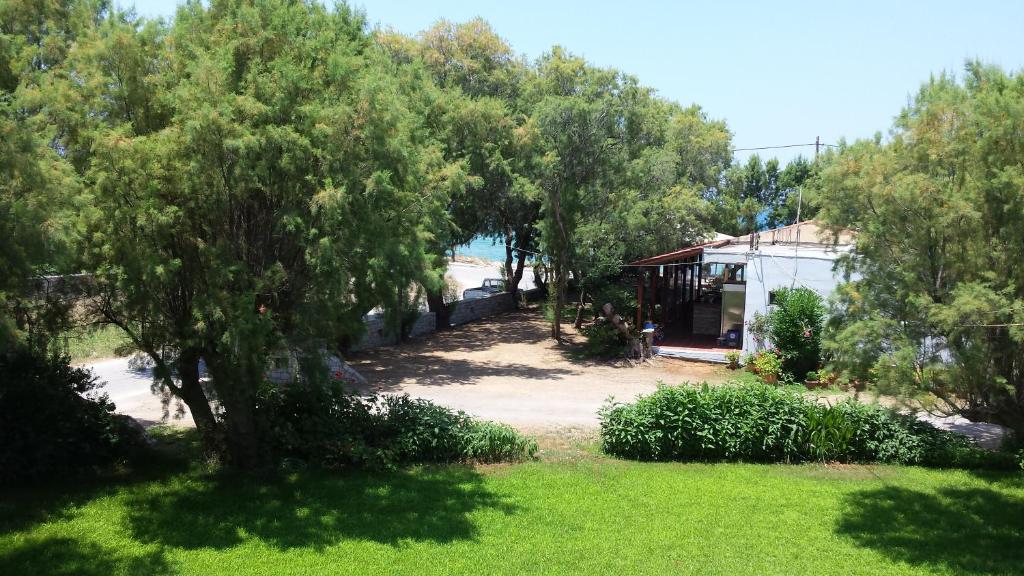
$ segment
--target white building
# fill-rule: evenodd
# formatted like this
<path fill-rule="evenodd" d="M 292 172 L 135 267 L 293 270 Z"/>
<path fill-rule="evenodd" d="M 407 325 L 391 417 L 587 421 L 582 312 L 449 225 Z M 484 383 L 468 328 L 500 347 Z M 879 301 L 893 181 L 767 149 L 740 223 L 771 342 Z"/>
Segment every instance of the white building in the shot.
<path fill-rule="evenodd" d="M 843 279 L 835 264 L 838 258 L 852 249 L 853 236 L 844 233 L 834 238 L 811 221 L 735 238 L 724 238 L 634 262 L 632 266 L 638 270 L 638 326 L 650 321 L 660 326 L 665 337 L 655 343 L 655 353 L 693 359 L 724 362 L 728 350 L 754 351 L 755 343 L 745 330 L 756 313 L 766 314 L 773 301 L 773 293 L 782 288 L 807 287 L 827 299 Z"/>

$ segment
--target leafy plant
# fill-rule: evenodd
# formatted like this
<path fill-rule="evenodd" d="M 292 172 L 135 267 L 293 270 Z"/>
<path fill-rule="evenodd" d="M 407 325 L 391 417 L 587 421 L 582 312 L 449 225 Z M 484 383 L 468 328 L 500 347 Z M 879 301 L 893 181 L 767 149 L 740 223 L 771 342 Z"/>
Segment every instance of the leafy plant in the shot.
<path fill-rule="evenodd" d="M 509 425 L 485 421 L 473 421 L 470 425 L 465 439 L 464 454 L 466 459 L 486 463 L 518 461 L 534 458 L 538 450 L 537 442 L 532 438 L 524 436 Z"/>
<path fill-rule="evenodd" d="M 733 350 L 726 353 L 725 357 L 728 363 L 728 368 L 732 370 L 740 369 L 740 362 L 741 352 Z"/>
<path fill-rule="evenodd" d="M 417 463 L 439 463 L 469 461 L 497 462 L 531 458 L 537 451 L 536 443 L 507 426 L 474 420 L 461 411 L 454 411 L 425 400 L 393 395 L 363 398 L 350 394 L 337 382 L 307 382 L 284 386 L 266 383 L 260 394 L 258 411 L 270 432 L 271 444 L 278 459 L 300 461 L 327 468 L 353 467 L 388 468 Z"/>
<path fill-rule="evenodd" d="M 783 369 L 792 374 L 796 380 L 803 380 L 808 372 L 817 368 L 821 360 L 821 334 L 823 325 L 824 311 L 821 298 L 818 294 L 807 288 L 780 289 L 776 295 L 776 307 L 769 313 L 768 330 L 770 339 L 783 360 Z"/>
<path fill-rule="evenodd" d="M 581 332 L 587 339 L 582 351 L 585 356 L 606 358 L 622 356 L 626 343 L 622 334 L 609 323 L 601 320 L 581 328 Z"/>
<path fill-rule="evenodd" d="M 142 454 L 145 442 L 142 432 L 114 413 L 114 406 L 105 395 L 98 394 L 98 387 L 92 375 L 87 371 L 69 366 L 65 357 L 43 357 L 25 350 L 0 355 L 0 476 L 0 484 L 28 481 L 79 474 L 131 460 Z"/>
<path fill-rule="evenodd" d="M 757 384 L 695 387 L 685 384 L 673 387 L 662 385 L 652 394 L 639 397 L 631 404 L 608 403 L 600 410 L 602 450 L 611 455 L 640 460 L 741 460 L 775 462 L 795 462 L 813 460 L 832 460 L 856 462 L 880 462 L 937 466 L 1010 469 L 1016 465 L 1011 453 L 982 450 L 964 436 L 935 428 L 930 424 L 880 406 L 864 404 L 851 399 L 833 406 L 821 405 L 788 388 Z"/>
<path fill-rule="evenodd" d="M 764 381 L 768 383 L 776 383 L 782 374 L 783 363 L 782 359 L 773 351 L 763 351 L 754 355 L 750 364 L 752 371 L 760 377 Z"/>

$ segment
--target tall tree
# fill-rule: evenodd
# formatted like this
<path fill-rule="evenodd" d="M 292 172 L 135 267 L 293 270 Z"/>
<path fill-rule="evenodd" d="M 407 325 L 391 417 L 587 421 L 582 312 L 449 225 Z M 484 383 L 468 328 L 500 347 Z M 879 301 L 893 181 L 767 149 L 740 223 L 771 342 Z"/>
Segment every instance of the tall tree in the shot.
<path fill-rule="evenodd" d="M 378 51 L 361 16 L 344 6 L 329 11 L 319 4 L 288 0 L 214 0 L 208 7 L 193 2 L 180 9 L 171 30 L 117 13 L 72 49 L 53 98 L 69 111 L 60 145 L 75 159 L 88 185 L 81 203 L 81 247 L 88 266 L 96 272 L 96 310 L 106 321 L 118 326 L 152 359 L 164 386 L 188 405 L 204 441 L 240 467 L 257 465 L 265 455 L 256 397 L 270 353 L 284 346 L 315 356 L 361 334 L 361 316 L 378 305 L 390 309 L 410 282 L 436 282 L 437 273 L 427 245 L 446 199 L 449 172 L 420 115 L 414 112 L 416 83 L 402 81 L 402 72 Z M 198 381 L 201 358 L 210 372 L 212 389 Z"/>
<path fill-rule="evenodd" d="M 392 32 L 379 33 L 379 39 L 396 60 L 410 62 L 421 61 L 443 92 L 437 104 L 435 131 L 445 144 L 446 157 L 451 161 L 463 163 L 469 177 L 461 194 L 452 197 L 448 208 L 453 225 L 439 249 L 448 250 L 482 235 L 497 238 L 506 245 L 505 274 L 509 281 L 507 289 L 514 292 L 519 286 L 527 256 L 536 250 L 536 224 L 539 218 L 540 202 L 534 181 L 537 149 L 536 131 L 520 98 L 529 70 L 524 60 L 480 18 L 457 24 L 442 20 L 412 39 Z"/>
<path fill-rule="evenodd" d="M 48 145 L 55 135 L 44 114 L 43 94 L 53 69 L 63 62 L 71 45 L 98 22 L 107 8 L 105 3 L 64 1 L 32 2 L 0 2 L 0 348 L 11 350 L 15 342 L 46 346 L 60 316 L 47 313 L 51 308 L 32 296 L 32 276 L 65 270 L 70 264 L 64 241 L 63 224 L 74 208 L 71 201 L 78 187 L 77 178 L 58 150 Z"/>
<path fill-rule="evenodd" d="M 973 62 L 968 64 L 963 83 L 945 75 L 929 80 L 895 122 L 891 142 L 860 141 L 839 151 L 824 170 L 819 182 L 819 218 L 835 229 L 848 228 L 857 231 L 857 249 L 846 262 L 849 271 L 861 276 L 844 287 L 829 347 L 835 364 L 853 378 L 874 381 L 883 389 L 913 395 L 925 390 L 939 399 L 939 409 L 1008 426 L 1024 439 L 1024 269 L 1018 263 L 1024 248 L 1024 155 L 1024 73 L 1011 74 Z"/>

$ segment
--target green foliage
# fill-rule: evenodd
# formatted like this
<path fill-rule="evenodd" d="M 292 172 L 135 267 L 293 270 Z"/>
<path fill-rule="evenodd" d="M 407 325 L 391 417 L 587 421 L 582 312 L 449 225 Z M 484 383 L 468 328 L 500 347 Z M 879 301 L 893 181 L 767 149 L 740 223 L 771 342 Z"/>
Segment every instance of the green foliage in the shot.
<path fill-rule="evenodd" d="M 74 329 L 60 336 L 58 342 L 66 344 L 66 350 L 71 363 L 80 363 L 130 354 L 130 341 L 120 328 L 109 326 Z"/>
<path fill-rule="evenodd" d="M 0 484 L 19 483 L 82 475 L 132 460 L 142 455 L 144 444 L 143 433 L 129 426 L 124 419 L 114 414 L 114 406 L 105 395 L 98 394 L 98 386 L 89 372 L 69 366 L 66 358 L 57 357 L 47 358 L 23 349 L 5 352 L 0 357 L 0 441 Z"/>
<path fill-rule="evenodd" d="M 840 292 L 833 328 L 826 348 L 834 357 L 833 363 L 849 379 L 874 382 L 882 391 L 911 396 L 924 392 L 938 397 L 945 407 L 973 419 L 983 418 L 1007 426 L 1024 435 L 1024 273 L 1018 263 L 1024 246 L 1024 151 L 1017 136 L 1024 128 L 1024 74 L 1008 74 L 996 68 L 969 61 L 960 81 L 945 73 L 926 82 L 894 123 L 891 140 L 883 144 L 880 138 L 848 144 L 833 155 L 818 184 L 822 220 L 834 229 L 856 229 L 857 253 L 845 261 L 846 270 L 860 275 Z"/>
<path fill-rule="evenodd" d="M 485 463 L 512 462 L 534 459 L 538 451 L 537 443 L 533 438 L 523 435 L 509 425 L 487 421 L 481 421 L 473 420 L 465 433 L 463 455 L 467 460 Z"/>
<path fill-rule="evenodd" d="M 478 461 L 484 462 L 515 461 L 532 458 L 536 452 L 535 442 L 506 426 L 474 420 L 465 414 L 408 395 L 362 398 L 346 392 L 340 383 L 309 383 L 281 386 L 268 383 L 262 388 L 258 402 L 258 413 L 268 429 L 266 434 L 278 458 L 288 461 L 300 461 L 323 468 L 365 467 L 370 468 L 392 468 L 409 464 Z"/>
<path fill-rule="evenodd" d="M 765 350 L 752 355 L 746 363 L 747 367 L 764 381 L 768 383 L 776 383 L 783 374 L 783 359 L 773 351 Z"/>
<path fill-rule="evenodd" d="M 987 451 L 976 447 L 966 437 L 938 429 L 927 423 L 876 405 L 863 404 L 851 399 L 832 406 L 820 404 L 788 389 L 759 384 L 710 387 L 706 385 L 699 388 L 686 385 L 675 387 L 661 385 L 655 393 L 640 397 L 632 404 L 607 403 L 600 412 L 602 450 L 615 456 L 644 460 L 710 460 L 796 462 L 808 460 L 893 463 L 951 467 L 1009 469 L 1013 459 L 1008 453 Z"/>
<path fill-rule="evenodd" d="M 817 160 L 809 161 L 800 155 L 780 170 L 778 159 L 763 160 L 756 154 L 750 156 L 745 164 L 734 164 L 724 171 L 721 184 L 713 188 L 711 198 L 714 209 L 713 220 L 716 231 L 733 235 L 743 235 L 758 230 L 793 224 L 796 220 L 801 188 L 805 188 L 815 178 L 823 163 Z M 816 210 L 810 201 L 813 196 L 812 192 L 804 194 L 800 212 L 801 221 L 814 217 Z"/>
<path fill-rule="evenodd" d="M 583 356 L 595 358 L 606 358 L 621 357 L 625 351 L 626 341 L 622 334 L 613 326 L 602 318 L 582 327 L 581 332 L 586 338 L 586 342 L 583 348 Z"/>
<path fill-rule="evenodd" d="M 728 363 L 728 367 L 733 370 L 738 370 L 741 366 L 740 362 L 741 358 L 741 354 L 740 351 L 736 350 L 728 351 L 725 356 Z"/>
<path fill-rule="evenodd" d="M 788 289 L 784 288 L 776 292 L 776 306 L 768 315 L 768 333 L 771 342 L 778 351 L 783 360 L 783 370 L 789 373 L 797 380 L 804 380 L 807 373 L 818 368 L 821 362 L 821 338 L 825 310 L 820 296 L 812 290 L 805 288 Z"/>

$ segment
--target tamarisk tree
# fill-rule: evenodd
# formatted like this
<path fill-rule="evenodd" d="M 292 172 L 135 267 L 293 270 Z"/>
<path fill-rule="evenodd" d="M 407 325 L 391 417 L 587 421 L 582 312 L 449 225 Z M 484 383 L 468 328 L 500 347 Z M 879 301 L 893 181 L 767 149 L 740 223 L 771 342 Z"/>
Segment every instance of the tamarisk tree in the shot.
<path fill-rule="evenodd" d="M 857 232 L 856 250 L 845 264 L 861 277 L 843 287 L 831 338 L 825 343 L 836 364 L 852 378 L 875 382 L 884 389 L 914 397 L 925 391 L 937 398 L 939 410 L 1008 426 L 1024 440 L 1024 268 L 1019 263 L 1024 250 L 1024 121 L 1024 73 L 1012 74 L 971 62 L 961 83 L 946 75 L 928 81 L 896 121 L 891 142 L 861 141 L 843 149 L 832 158 L 819 179 L 820 219 L 837 229 L 850 228 Z"/>
<path fill-rule="evenodd" d="M 309 358 L 360 336 L 363 315 L 377 306 L 392 307 L 412 282 L 427 284 L 441 280 L 427 247 L 435 219 L 441 219 L 451 173 L 414 108 L 416 84 L 374 44 L 362 17 L 343 5 L 329 10 L 316 3 L 287 0 L 215 0 L 208 5 L 191 2 L 179 10 L 171 29 L 116 13 L 74 48 L 54 93 L 68 110 L 63 147 L 83 158 L 79 165 L 86 192 L 81 199 L 81 248 L 86 267 L 96 272 L 94 307 L 103 320 L 121 327 L 154 363 L 163 386 L 187 404 L 207 446 L 242 468 L 261 464 L 265 454 L 256 397 L 271 353 L 283 347 L 303 350 Z M 212 385 L 200 383 L 200 361 L 205 361 Z"/>

